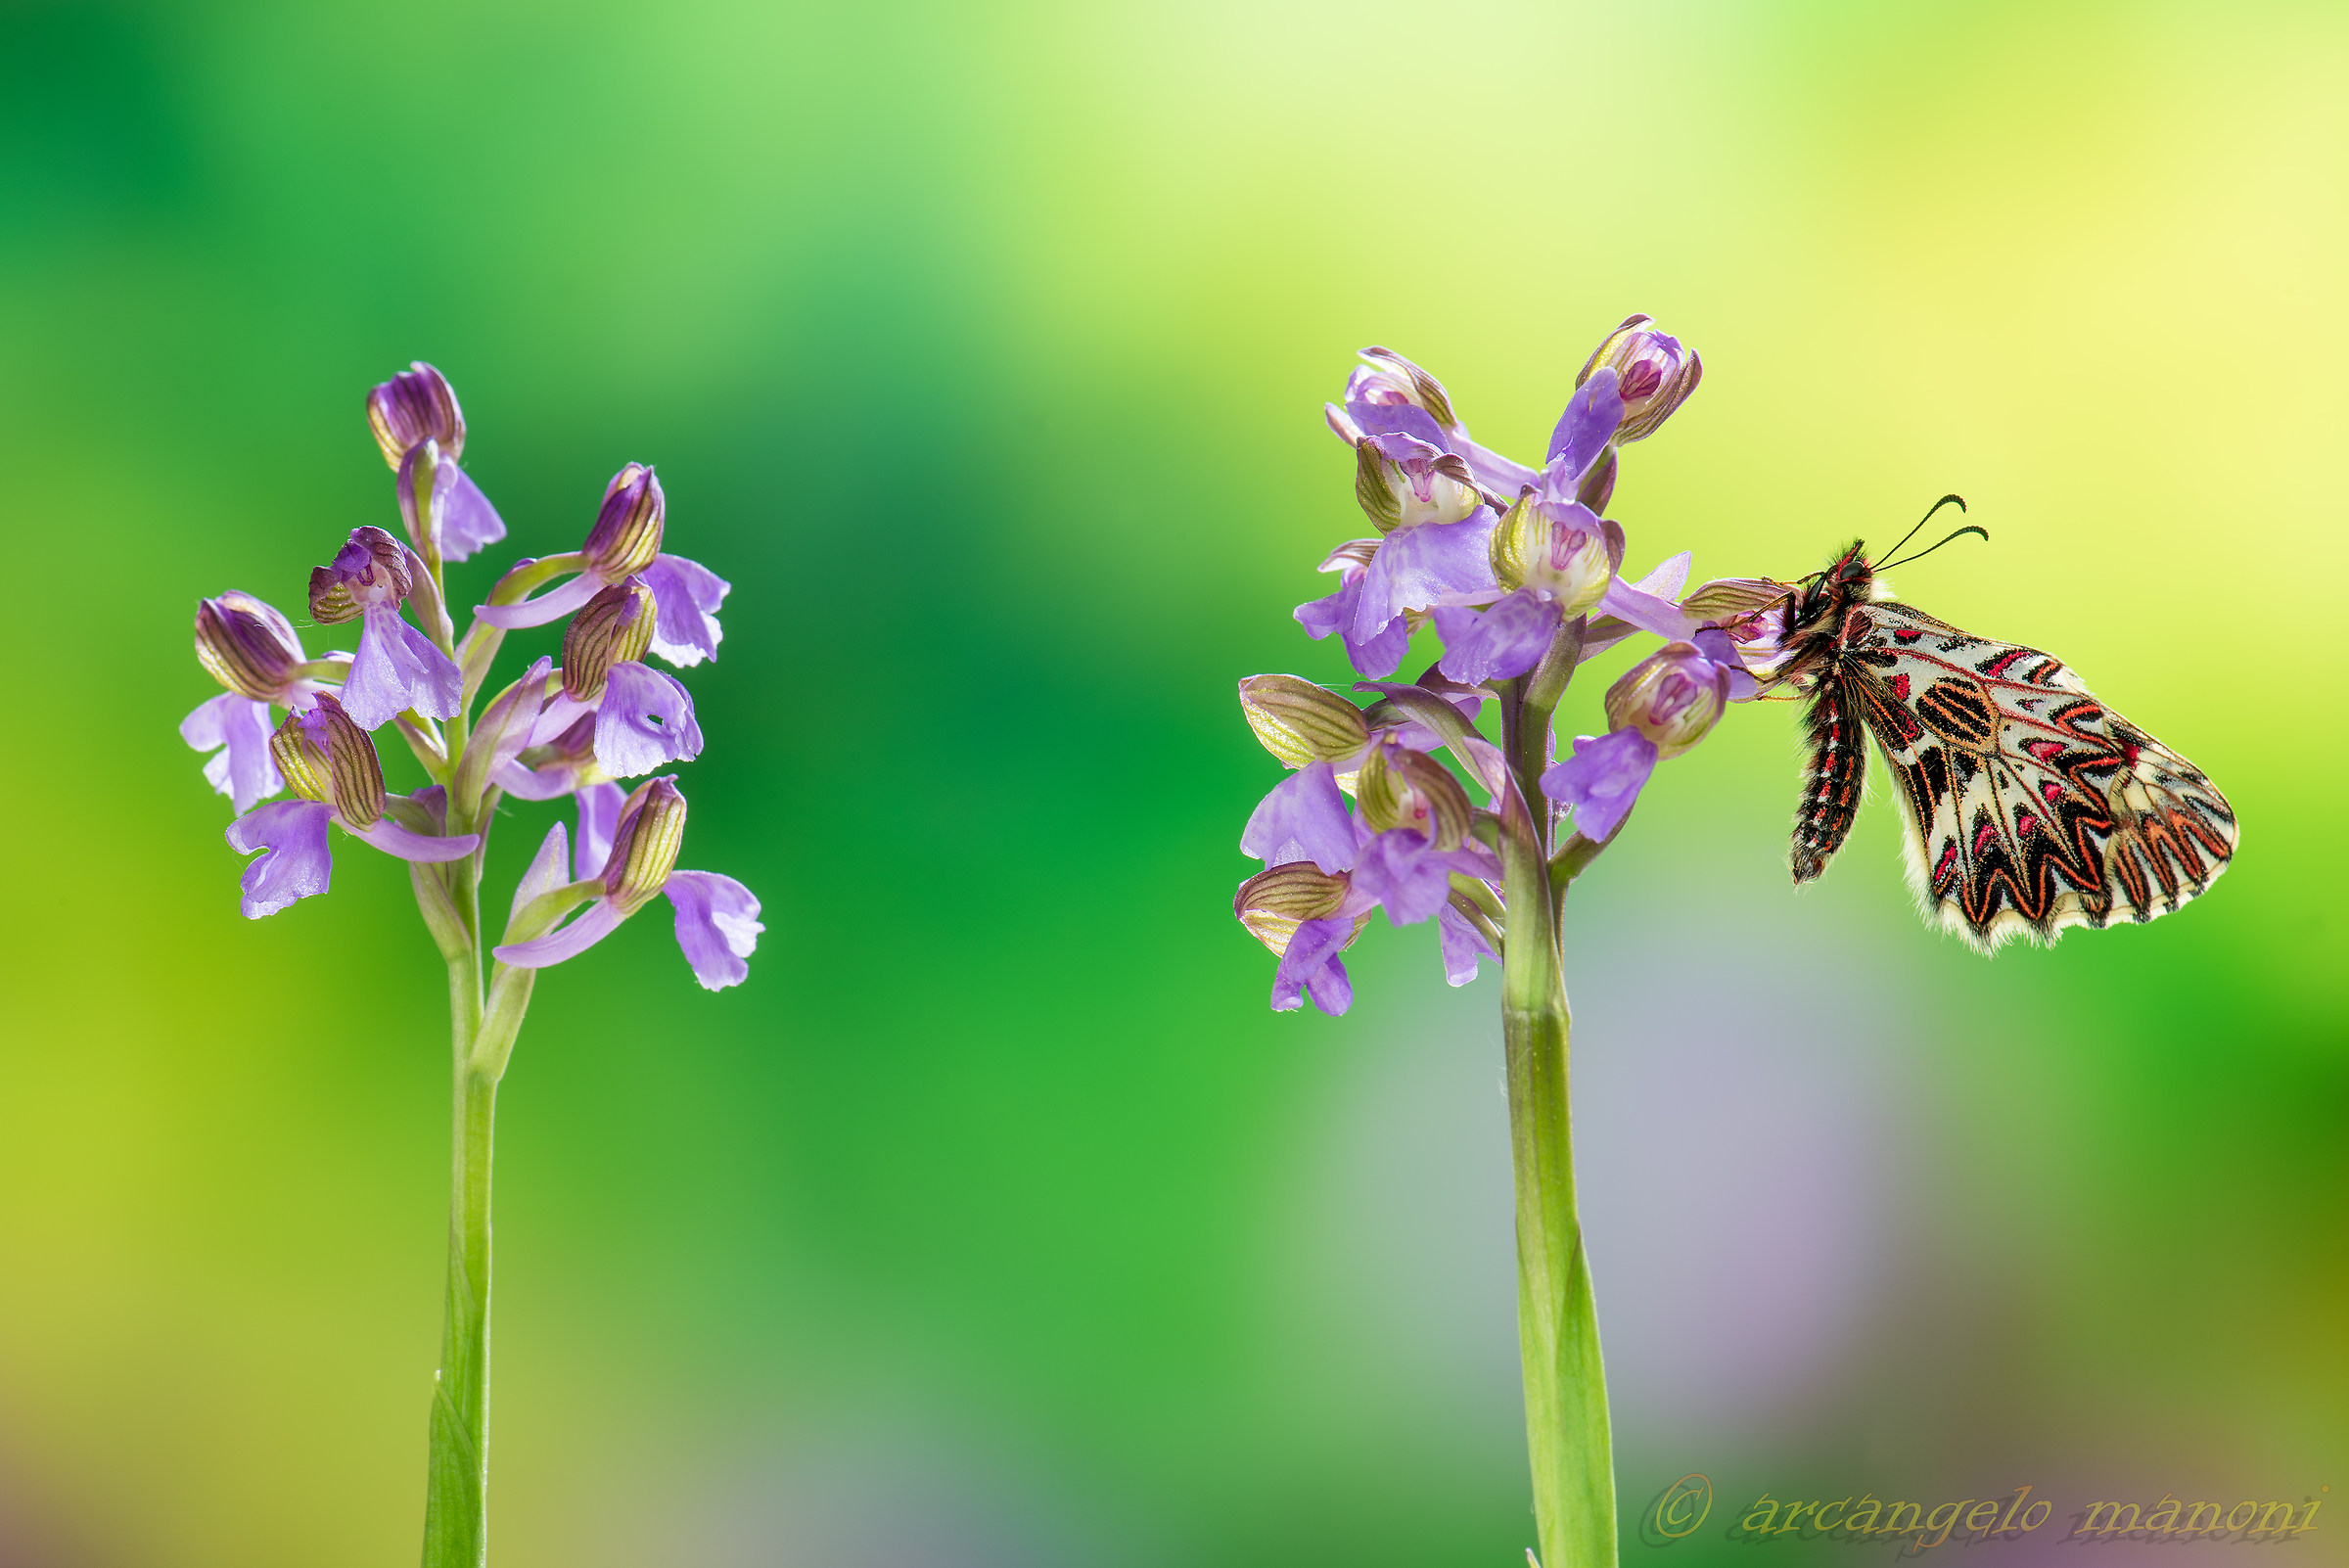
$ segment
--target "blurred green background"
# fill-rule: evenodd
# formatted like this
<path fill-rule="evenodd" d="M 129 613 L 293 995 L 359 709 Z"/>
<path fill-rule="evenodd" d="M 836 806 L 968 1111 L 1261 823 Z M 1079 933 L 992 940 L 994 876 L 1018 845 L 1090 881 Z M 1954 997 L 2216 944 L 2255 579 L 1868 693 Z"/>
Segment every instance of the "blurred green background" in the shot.
<path fill-rule="evenodd" d="M 413 356 L 450 374 L 472 425 L 466 460 L 530 554 L 574 547 L 621 462 L 661 466 L 674 547 L 733 580 L 722 659 L 691 677 L 707 733 L 684 863 L 735 873 L 766 900 L 749 985 L 709 996 L 651 919 L 545 982 L 502 1095 L 494 1530 L 503 1568 L 1514 1565 L 1527 1542 L 1495 981 L 1447 992 L 1427 929 L 1366 937 L 1349 1018 L 1267 1014 L 1271 961 L 1228 917 L 1240 822 L 1279 774 L 1237 717 L 1234 677 L 1343 672 L 1288 620 L 1329 545 L 1365 530 L 1318 407 L 1373 341 L 1430 365 L 1486 443 L 1536 452 L 1589 346 L 1638 308 L 1704 352 L 1701 394 L 1624 466 L 1634 569 L 1691 547 L 1699 575 L 1800 575 L 1856 532 L 1885 542 L 1950 488 L 1993 534 L 1902 571 L 1904 596 L 1977 632 L 2048 646 L 2222 783 L 2247 825 L 2238 865 L 2183 916 L 1981 960 L 1913 918 L 1882 783 L 1845 858 L 1799 897 L 1782 867 L 1797 772 L 1790 707 L 1750 709 L 1665 775 L 1568 915 L 1586 1201 L 1614 1378 L 1627 1518 L 1685 1470 L 1720 1489 L 1701 1534 L 1629 1558 L 1706 1563 L 1750 1498 L 2050 1496 L 2058 1520 L 2008 1556 L 2037 1561 L 2091 1498 L 2321 1498 L 2349 1480 L 2340 683 L 2349 22 L 2332 6 L 1269 4 L 172 6 L 10 0 L 0 12 L 0 439 L 18 571 L 0 1053 L 0 1564 L 48 1568 L 407 1563 L 416 1549 L 445 1222 L 445 1017 L 438 967 L 393 861 L 345 846 L 332 897 L 252 924 L 180 715 L 214 690 L 188 650 L 194 599 L 239 586 L 287 606 L 347 529 L 394 516 L 360 397 Z M 497 852 L 501 897 L 553 809 L 516 805 Z M 2294 1556 L 2346 1563 L 2347 1508 Z"/>

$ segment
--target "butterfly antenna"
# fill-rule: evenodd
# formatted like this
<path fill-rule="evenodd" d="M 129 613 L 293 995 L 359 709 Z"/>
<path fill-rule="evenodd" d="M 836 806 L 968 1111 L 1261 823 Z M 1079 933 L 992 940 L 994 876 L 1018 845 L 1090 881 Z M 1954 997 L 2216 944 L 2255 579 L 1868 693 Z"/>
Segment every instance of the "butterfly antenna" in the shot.
<path fill-rule="evenodd" d="M 1930 554 L 1957 538 L 1968 534 L 1979 535 L 1988 542 L 1989 536 L 1986 530 L 1978 526 L 1968 525 L 1958 530 L 1937 543 L 1901 560 L 1887 563 L 1877 570 L 1884 571 L 1912 562 Z"/>
<path fill-rule="evenodd" d="M 1967 508 L 1961 496 L 1952 493 L 1938 499 L 1920 521 L 1897 543 L 1886 552 L 1887 556 L 1895 555 L 1903 547 L 1946 505 L 1956 504 L 1962 513 Z"/>

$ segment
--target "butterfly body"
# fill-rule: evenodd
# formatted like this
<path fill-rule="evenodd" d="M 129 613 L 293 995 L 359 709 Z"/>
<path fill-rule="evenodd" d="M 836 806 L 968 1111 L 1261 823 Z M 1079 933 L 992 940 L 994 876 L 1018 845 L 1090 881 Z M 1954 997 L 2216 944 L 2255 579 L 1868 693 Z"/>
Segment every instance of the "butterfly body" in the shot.
<path fill-rule="evenodd" d="M 2197 896 L 2224 870 L 2239 836 L 2226 799 L 2194 765 L 2104 706 L 2062 662 L 2038 650 L 1974 636 L 1904 604 L 1884 600 L 1862 545 L 1855 544 L 1819 575 L 1788 589 L 1782 660 L 1772 677 L 1809 698 L 1805 720 L 1810 756 L 1791 850 L 1796 883 L 1818 877 L 1848 835 L 1865 791 L 1866 735 L 1883 753 L 1901 793 L 1911 880 L 1932 918 L 1983 951 L 2018 936 L 2050 944 L 2068 926 L 2150 921 Z"/>

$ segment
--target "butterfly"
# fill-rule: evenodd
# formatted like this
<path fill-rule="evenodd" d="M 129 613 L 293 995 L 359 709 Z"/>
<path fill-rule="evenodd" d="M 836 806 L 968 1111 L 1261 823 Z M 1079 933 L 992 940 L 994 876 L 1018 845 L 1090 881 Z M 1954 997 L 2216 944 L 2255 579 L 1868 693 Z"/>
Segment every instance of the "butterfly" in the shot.
<path fill-rule="evenodd" d="M 2104 705 L 2061 661 L 2036 649 L 1978 637 L 1890 598 L 1858 541 L 1820 572 L 1783 588 L 1782 659 L 1770 677 L 1807 698 L 1808 757 L 1790 861 L 1796 885 L 1818 878 L 1849 834 L 1865 790 L 1866 735 L 1872 735 L 1900 788 L 1910 878 L 1929 918 L 1985 953 L 2019 936 L 2050 945 L 2068 927 L 2149 921 L 2197 897 L 2226 868 L 2238 841 L 2238 821 L 2225 798 L 2192 763 Z"/>

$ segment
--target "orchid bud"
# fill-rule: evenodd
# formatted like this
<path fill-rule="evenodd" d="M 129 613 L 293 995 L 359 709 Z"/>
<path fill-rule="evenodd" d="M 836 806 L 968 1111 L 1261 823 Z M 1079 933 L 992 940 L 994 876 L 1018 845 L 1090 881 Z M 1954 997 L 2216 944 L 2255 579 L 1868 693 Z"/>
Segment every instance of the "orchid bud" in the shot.
<path fill-rule="evenodd" d="M 281 700 L 294 669 L 305 659 L 293 626 L 279 611 L 247 593 L 232 591 L 213 599 L 201 600 L 195 619 L 195 649 L 202 666 L 233 693 L 257 701 Z"/>
<path fill-rule="evenodd" d="M 1605 706 L 1612 729 L 1636 728 L 1655 745 L 1660 759 L 1678 755 L 1696 745 L 1719 719 L 1727 704 L 1731 668 L 1709 659 L 1691 643 L 1676 640 L 1628 670 L 1606 693 Z"/>
<path fill-rule="evenodd" d="M 1306 921 L 1332 917 L 1339 913 L 1351 886 L 1347 873 L 1323 874 L 1311 861 L 1298 861 L 1268 868 L 1239 885 L 1232 907 L 1239 921 L 1276 956 L 1283 956 L 1298 927 Z"/>
<path fill-rule="evenodd" d="M 357 620 L 367 609 L 386 602 L 396 608 L 414 588 L 406 552 L 387 531 L 370 526 L 356 529 L 330 564 L 313 569 L 308 588 L 312 619 L 321 625 Z"/>
<path fill-rule="evenodd" d="M 1348 400 L 1382 405 L 1411 405 L 1423 409 L 1442 430 L 1457 431 L 1458 423 L 1443 385 L 1416 364 L 1390 349 L 1375 346 L 1359 350 L 1359 356 L 1366 363 L 1354 372 L 1347 390 Z"/>
<path fill-rule="evenodd" d="M 1356 796 L 1362 818 L 1377 832 L 1410 828 L 1422 834 L 1436 849 L 1448 851 L 1459 848 L 1466 841 L 1474 810 L 1463 789 L 1448 770 L 1425 754 L 1386 744 L 1369 752 L 1356 781 Z"/>
<path fill-rule="evenodd" d="M 610 482 L 596 522 L 581 549 L 591 570 L 608 582 L 648 569 L 661 551 L 665 522 L 665 499 L 652 468 L 631 461 Z"/>
<path fill-rule="evenodd" d="M 345 826 L 355 829 L 371 826 L 382 817 L 385 790 L 380 761 L 371 736 L 345 714 L 335 694 L 319 693 L 311 711 L 292 713 L 270 737 L 271 754 L 292 791 L 306 800 L 329 804 Z"/>
<path fill-rule="evenodd" d="M 687 814 L 687 803 L 675 786 L 673 775 L 663 775 L 640 784 L 622 804 L 603 876 L 606 897 L 620 915 L 629 915 L 663 891 L 677 858 Z"/>
<path fill-rule="evenodd" d="M 1619 444 L 1650 436 L 1696 389 L 1702 374 L 1701 358 L 1671 336 L 1652 329 L 1650 316 L 1635 314 L 1627 318 L 1596 349 L 1576 380 L 1580 388 L 1600 366 L 1612 366 L 1618 372 L 1618 392 L 1624 405 L 1624 418 L 1614 438 Z"/>
<path fill-rule="evenodd" d="M 464 421 L 452 389 L 441 374 L 426 362 L 416 361 L 410 369 L 372 389 L 367 399 L 367 418 L 389 466 L 397 471 L 407 452 L 426 439 L 437 440 L 446 459 L 454 462 L 461 454 L 465 437 Z"/>
<path fill-rule="evenodd" d="M 1265 748 L 1288 767 L 1299 767 L 1315 761 L 1338 761 L 1358 756 L 1369 741 L 1369 730 L 1360 709 L 1337 693 L 1293 675 L 1261 673 L 1238 682 L 1239 698 L 1245 716 Z"/>
<path fill-rule="evenodd" d="M 1598 604 L 1623 557 L 1625 542 L 1621 528 L 1579 503 L 1559 503 L 1529 495 L 1520 499 L 1494 530 L 1490 544 L 1490 560 L 1497 578 L 1505 589 L 1532 588 L 1558 602 L 1566 619 L 1582 615 Z"/>
<path fill-rule="evenodd" d="M 565 693 L 576 701 L 590 701 L 602 693 L 613 665 L 642 661 L 650 646 L 657 621 L 654 595 L 639 577 L 630 576 L 600 591 L 579 610 L 565 629 L 562 653 L 562 670 Z"/>

